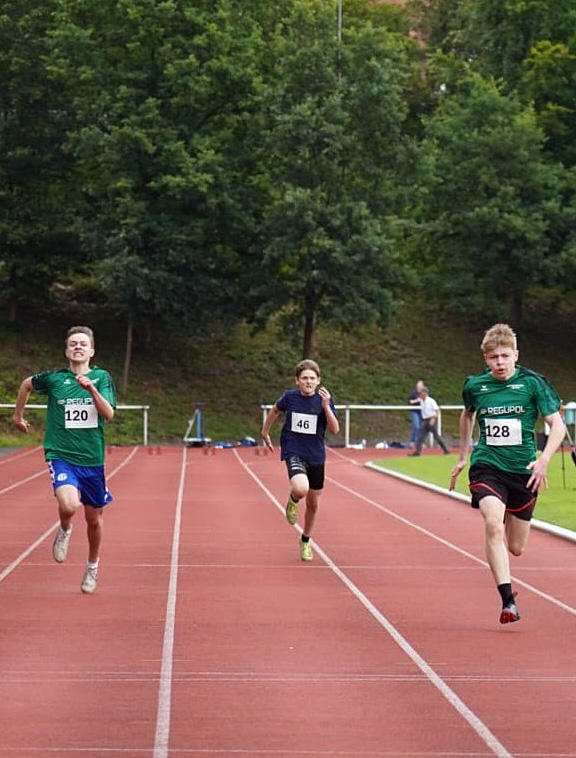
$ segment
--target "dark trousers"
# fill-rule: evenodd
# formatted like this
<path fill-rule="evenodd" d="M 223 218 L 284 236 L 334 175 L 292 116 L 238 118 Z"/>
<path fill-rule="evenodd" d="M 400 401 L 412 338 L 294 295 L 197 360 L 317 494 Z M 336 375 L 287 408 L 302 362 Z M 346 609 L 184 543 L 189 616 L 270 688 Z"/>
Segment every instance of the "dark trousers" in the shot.
<path fill-rule="evenodd" d="M 434 440 L 442 449 L 445 453 L 449 453 L 449 448 L 438 433 L 436 424 L 434 419 L 422 419 L 422 423 L 418 440 L 416 444 L 416 452 L 421 454 L 422 447 L 424 440 L 429 433 L 432 433 Z M 431 423 L 432 420 L 435 423 Z"/>

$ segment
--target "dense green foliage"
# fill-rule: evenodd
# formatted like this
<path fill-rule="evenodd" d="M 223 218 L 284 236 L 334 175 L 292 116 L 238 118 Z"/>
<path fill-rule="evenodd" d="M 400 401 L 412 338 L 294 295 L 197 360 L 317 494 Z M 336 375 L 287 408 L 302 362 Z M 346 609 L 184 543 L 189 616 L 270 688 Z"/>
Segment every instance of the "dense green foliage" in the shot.
<path fill-rule="evenodd" d="M 17 328 L 28 334 L 34 319 L 113 323 L 115 370 L 124 397 L 143 395 L 140 362 L 153 345 L 196 344 L 210 354 L 215 335 L 258 334 L 273 353 L 268 338 L 278 327 L 287 351 L 281 369 L 303 354 L 323 359 L 323 346 L 344 334 L 352 354 L 369 333 L 387 339 L 411 298 L 440 303 L 445 320 L 459 319 L 468 332 L 502 318 L 526 333 L 531 326 L 529 300 L 540 287 L 572 299 L 576 290 L 575 95 L 576 0 L 414 0 L 404 8 L 363 0 L 162 0 L 5 0 L 0 11 L 0 310 L 6 351 Z M 348 380 L 339 389 L 353 401 Z M 378 396 L 388 394 L 378 381 Z"/>

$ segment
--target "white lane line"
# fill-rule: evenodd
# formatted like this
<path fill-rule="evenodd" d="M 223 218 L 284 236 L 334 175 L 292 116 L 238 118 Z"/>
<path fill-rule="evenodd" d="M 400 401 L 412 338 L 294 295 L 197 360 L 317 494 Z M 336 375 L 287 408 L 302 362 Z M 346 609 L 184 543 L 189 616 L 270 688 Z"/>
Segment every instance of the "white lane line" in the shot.
<path fill-rule="evenodd" d="M 170 574 L 165 623 L 156 724 L 153 758 L 168 758 L 171 712 L 171 695 L 173 676 L 173 657 L 179 558 L 181 528 L 182 502 L 186 476 L 187 447 L 183 446 L 183 450 L 173 534 Z"/>
<path fill-rule="evenodd" d="M 0 583 L 19 566 L 35 549 L 57 529 L 60 521 L 56 521 L 22 553 L 0 573 Z M 106 478 L 111 479 L 117 473 L 133 458 L 139 447 L 134 447 L 131 452 Z M 5 490 L 0 491 L 0 494 L 8 490 L 32 480 L 40 476 L 47 475 L 47 469 L 23 480 Z"/>
<path fill-rule="evenodd" d="M 489 568 L 488 563 L 484 560 L 480 558 L 407 519 L 395 512 L 375 501 L 363 495 L 332 479 L 328 479 L 335 485 L 361 499 L 395 519 L 416 530 L 430 538 L 462 555 L 480 565 Z M 557 598 L 520 579 L 516 576 L 512 576 L 513 582 L 559 608 L 576 617 L 576 608 L 563 602 Z M 440 494 L 455 494 L 445 492 L 441 488 L 437 488 Z M 410 483 L 418 484 L 417 479 Z"/>
<path fill-rule="evenodd" d="M 315 551 L 324 561 L 353 595 L 376 620 L 407 656 L 420 670 L 426 678 L 440 693 L 477 734 L 497 758 L 515 758 L 488 728 L 410 644 L 386 617 L 373 604 L 344 572 L 339 568 L 319 546 L 315 540 Z M 279 509 L 284 513 L 284 508 L 280 503 L 253 472 L 242 460 L 238 453 L 234 450 L 235 455 L 242 466 Z M 335 481 L 330 479 L 335 484 L 369 502 L 373 502 Z"/>

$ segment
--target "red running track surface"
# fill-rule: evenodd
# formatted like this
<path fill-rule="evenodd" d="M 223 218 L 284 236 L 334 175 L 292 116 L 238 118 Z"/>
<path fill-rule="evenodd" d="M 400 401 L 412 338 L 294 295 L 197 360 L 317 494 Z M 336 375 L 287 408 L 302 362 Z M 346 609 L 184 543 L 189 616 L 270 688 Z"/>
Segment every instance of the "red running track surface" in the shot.
<path fill-rule="evenodd" d="M 107 508 L 99 589 L 90 597 L 78 590 L 87 549 L 82 514 L 76 516 L 68 562 L 58 566 L 50 555 L 57 514 L 40 449 L 26 449 L 0 458 L 0 511 L 2 522 L 0 553 L 0 758 L 473 758 L 484 757 L 547 758 L 576 756 L 576 550 L 570 542 L 533 530 L 526 556 L 512 561 L 522 621 L 499 626 L 499 599 L 484 561 L 482 527 L 478 513 L 461 502 L 368 469 L 362 464 L 384 451 L 329 450 L 326 485 L 314 535 L 315 561 L 303 564 L 298 553 L 299 526 L 290 527 L 284 517 L 288 478 L 277 454 L 264 455 L 261 448 L 110 448 L 107 469 L 115 502 Z"/>

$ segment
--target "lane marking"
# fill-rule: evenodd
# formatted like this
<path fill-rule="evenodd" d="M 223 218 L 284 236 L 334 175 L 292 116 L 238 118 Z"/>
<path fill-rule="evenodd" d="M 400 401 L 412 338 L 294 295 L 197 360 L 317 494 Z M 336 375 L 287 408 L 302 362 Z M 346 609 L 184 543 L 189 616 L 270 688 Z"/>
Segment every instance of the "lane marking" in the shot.
<path fill-rule="evenodd" d="M 58 528 L 60 522 L 57 520 L 21 554 L 0 573 L 0 583 L 10 574 L 45 540 Z M 135 447 L 131 452 L 106 478 L 111 479 L 117 473 L 133 458 L 139 447 Z M 0 491 L 0 494 L 30 481 L 40 476 L 48 474 L 47 469 L 43 471 L 31 476 L 4 490 Z"/>
<path fill-rule="evenodd" d="M 490 750 L 499 758 L 515 758 L 511 754 L 484 723 L 464 702 L 435 671 L 386 617 L 364 594 L 355 584 L 331 559 L 319 546 L 315 540 L 315 551 L 353 595 L 382 627 L 407 656 L 420 670 L 428 680 L 477 734 Z M 282 513 L 284 513 L 284 507 L 239 456 L 238 452 L 234 449 L 234 454 L 242 466 Z M 355 494 L 351 489 L 332 479 L 327 479 L 351 493 Z M 411 524 L 407 520 L 399 517 L 405 524 Z M 366 498 L 361 497 L 368 502 L 376 503 Z M 302 528 L 297 525 L 298 531 L 302 532 Z M 391 512 L 390 515 L 397 516 Z"/>
<path fill-rule="evenodd" d="M 334 479 L 327 477 L 327 480 L 349 493 L 378 509 L 395 519 L 454 551 L 476 563 L 484 567 L 489 569 L 489 565 L 486 561 L 448 541 L 400 515 L 394 511 L 350 488 Z M 565 611 L 571 615 L 576 616 L 576 608 L 563 602 L 557 598 L 539 589 L 535 586 L 513 575 L 512 576 L 513 582 L 541 598 Z M 442 490 L 438 488 L 440 494 L 452 494 Z"/>
<path fill-rule="evenodd" d="M 173 658 L 175 627 L 179 558 L 183 496 L 186 476 L 187 458 L 187 452 L 188 448 L 184 445 L 183 449 L 173 534 L 169 584 L 164 632 L 156 724 L 153 754 L 153 758 L 166 758 L 168 754 L 171 713 L 171 695 L 173 676 Z"/>

